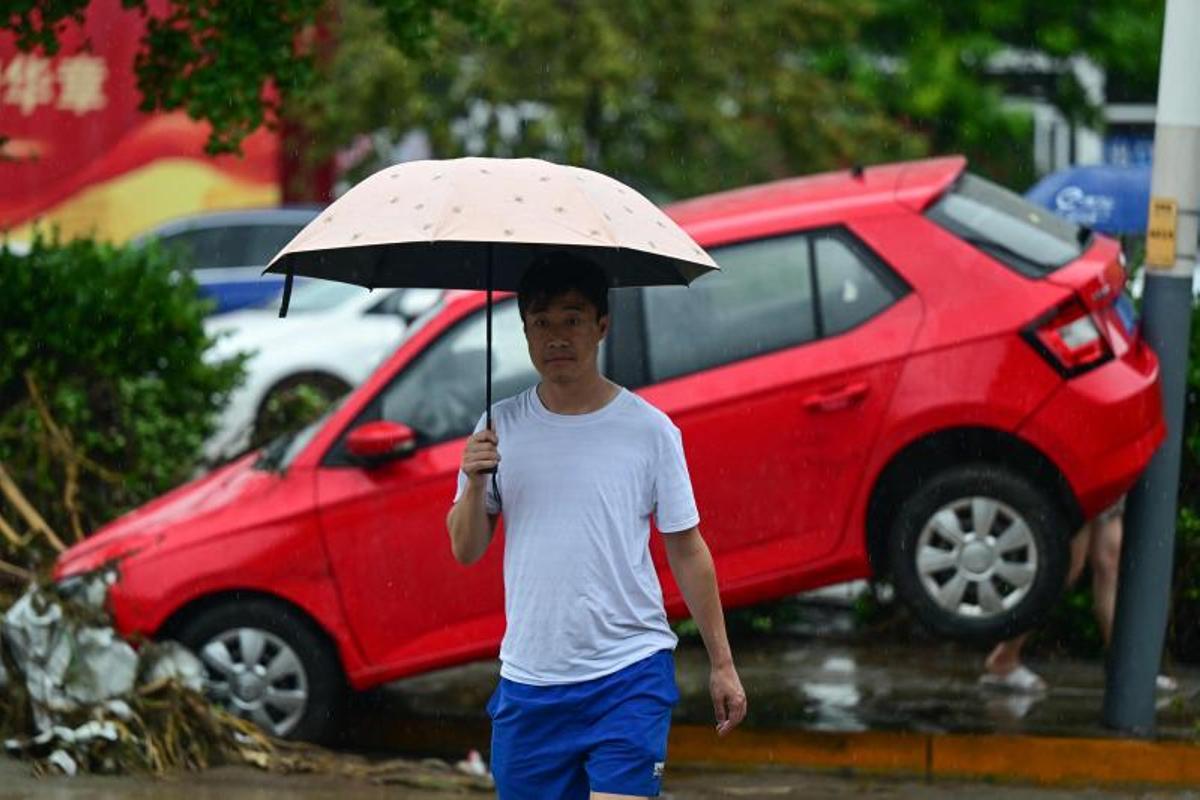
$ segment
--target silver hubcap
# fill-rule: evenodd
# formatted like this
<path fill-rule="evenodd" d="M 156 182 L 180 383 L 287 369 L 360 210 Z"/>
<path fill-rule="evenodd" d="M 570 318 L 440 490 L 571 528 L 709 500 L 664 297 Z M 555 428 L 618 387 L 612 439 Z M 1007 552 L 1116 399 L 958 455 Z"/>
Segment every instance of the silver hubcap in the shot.
<path fill-rule="evenodd" d="M 923 587 L 938 606 L 956 615 L 977 618 L 990 617 L 1013 609 L 1027 596 L 1038 570 L 1038 553 L 1031 530 L 1023 518 L 1009 506 L 991 498 L 977 496 L 953 501 L 936 512 L 921 530 L 916 551 L 917 572 Z"/>
<path fill-rule="evenodd" d="M 206 643 L 199 653 L 207 669 L 206 692 L 215 701 L 242 717 L 253 721 L 270 734 L 281 737 L 290 734 L 300 720 L 308 703 L 309 691 L 307 675 L 296 653 L 284 640 L 265 630 L 253 628 L 239 628 L 224 632 Z"/>

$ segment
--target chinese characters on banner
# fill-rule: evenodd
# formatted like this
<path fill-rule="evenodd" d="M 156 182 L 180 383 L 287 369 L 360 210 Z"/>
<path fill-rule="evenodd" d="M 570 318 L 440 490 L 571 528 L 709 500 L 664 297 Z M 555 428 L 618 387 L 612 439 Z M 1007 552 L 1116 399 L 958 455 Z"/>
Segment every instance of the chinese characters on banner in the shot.
<path fill-rule="evenodd" d="M 18 54 L 6 63 L 0 62 L 0 103 L 18 109 L 21 114 L 28 116 L 43 105 L 80 115 L 102 109 L 106 106 L 105 83 L 109 68 L 103 59 L 87 54 L 69 56 L 53 60 L 38 55 Z"/>
<path fill-rule="evenodd" d="M 121 0 L 91 0 L 82 26 L 71 24 L 60 31 L 61 50 L 52 57 L 40 52 L 20 52 L 10 31 L 0 33 L 0 234 L 18 241 L 32 237 L 35 228 L 56 228 L 63 236 L 92 235 L 115 241 L 128 240 L 170 219 L 207 210 L 274 205 L 280 201 L 278 136 L 262 129 L 245 141 L 242 156 L 209 157 L 203 150 L 210 129 L 181 113 L 147 114 L 140 112 L 133 64 L 145 23 L 138 12 L 123 9 Z M 151 13 L 163 11 L 167 0 L 150 0 Z"/>

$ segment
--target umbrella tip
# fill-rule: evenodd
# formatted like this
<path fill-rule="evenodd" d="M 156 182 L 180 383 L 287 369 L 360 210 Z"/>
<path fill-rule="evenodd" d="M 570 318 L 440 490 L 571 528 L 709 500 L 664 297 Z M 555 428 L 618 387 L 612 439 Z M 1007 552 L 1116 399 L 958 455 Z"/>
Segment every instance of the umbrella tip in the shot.
<path fill-rule="evenodd" d="M 853 178 L 857 180 L 863 180 L 864 168 L 861 163 L 856 163 L 851 166 L 850 173 Z"/>

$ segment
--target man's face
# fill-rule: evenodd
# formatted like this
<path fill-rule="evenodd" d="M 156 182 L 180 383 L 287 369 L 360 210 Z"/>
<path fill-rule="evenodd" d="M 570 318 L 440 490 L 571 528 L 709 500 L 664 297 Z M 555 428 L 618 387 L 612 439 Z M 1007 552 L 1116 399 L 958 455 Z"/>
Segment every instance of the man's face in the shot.
<path fill-rule="evenodd" d="M 607 332 L 610 320 L 607 316 L 597 319 L 597 308 L 575 289 L 552 298 L 547 303 L 529 308 L 525 314 L 524 327 L 531 361 L 544 380 L 557 383 L 570 383 L 598 372 L 597 359 L 599 344 Z"/>

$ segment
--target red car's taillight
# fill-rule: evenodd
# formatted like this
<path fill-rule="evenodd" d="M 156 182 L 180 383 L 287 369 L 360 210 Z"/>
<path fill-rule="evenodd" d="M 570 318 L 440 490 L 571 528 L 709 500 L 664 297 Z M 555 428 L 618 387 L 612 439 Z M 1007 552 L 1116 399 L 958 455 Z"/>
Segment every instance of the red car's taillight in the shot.
<path fill-rule="evenodd" d="M 1113 357 L 1112 350 L 1089 312 L 1078 299 L 1073 299 L 1062 304 L 1030 325 L 1024 332 L 1025 337 L 1064 377 L 1073 377 L 1105 363 Z"/>

